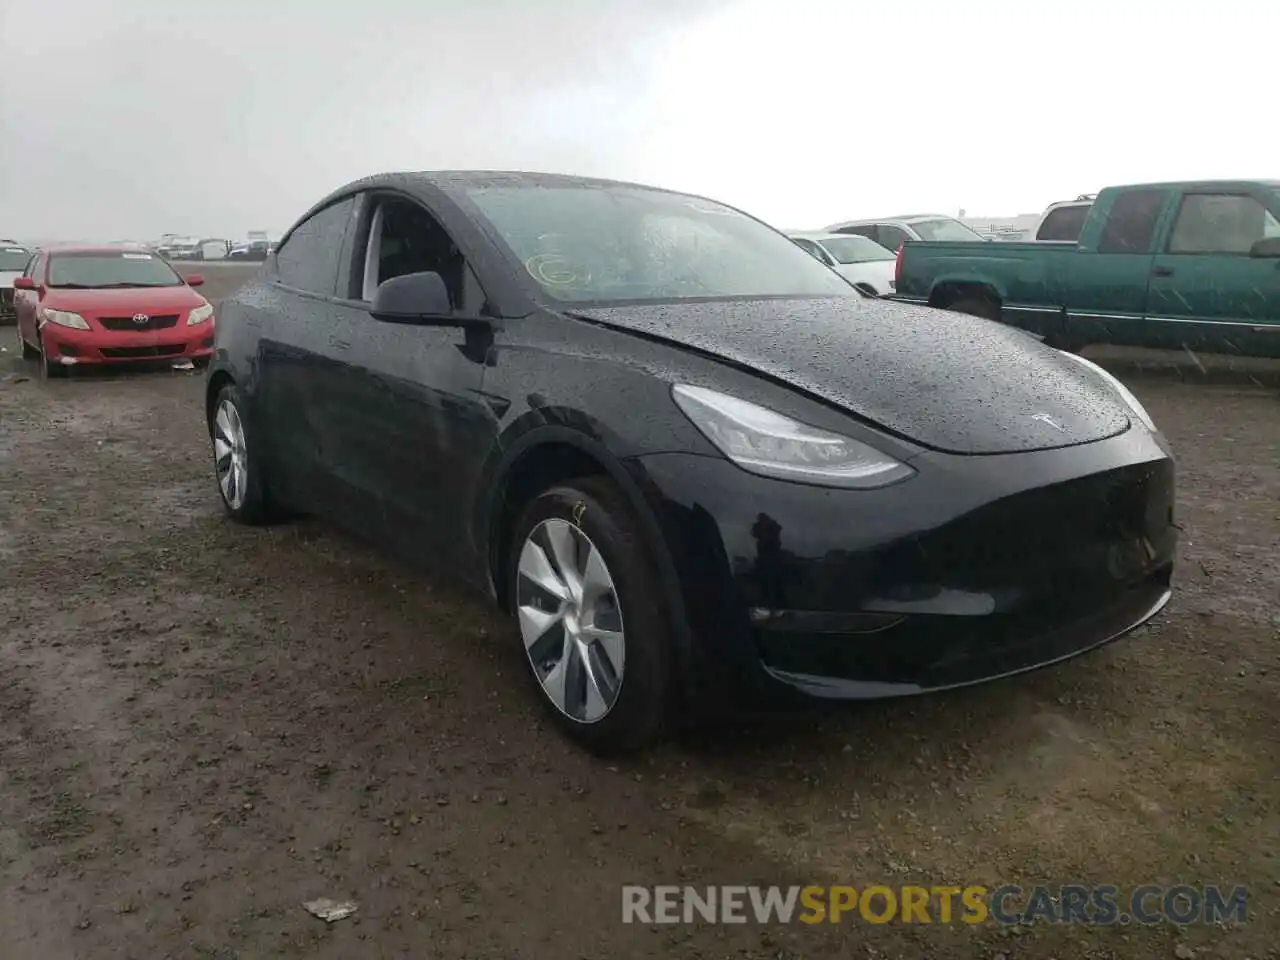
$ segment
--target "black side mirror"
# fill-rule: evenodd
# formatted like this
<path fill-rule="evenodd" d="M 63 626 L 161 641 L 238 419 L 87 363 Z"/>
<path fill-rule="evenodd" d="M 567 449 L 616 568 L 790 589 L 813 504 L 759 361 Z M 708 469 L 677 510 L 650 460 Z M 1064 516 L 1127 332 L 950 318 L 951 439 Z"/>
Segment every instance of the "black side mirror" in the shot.
<path fill-rule="evenodd" d="M 414 324 L 449 318 L 452 313 L 452 307 L 444 280 L 438 272 L 427 271 L 407 274 L 391 278 L 381 283 L 375 292 L 369 311 L 374 318 L 385 322 Z"/>
<path fill-rule="evenodd" d="M 1250 249 L 1250 256 L 1258 258 L 1280 258 L 1280 237 L 1268 237 L 1255 242 Z"/>

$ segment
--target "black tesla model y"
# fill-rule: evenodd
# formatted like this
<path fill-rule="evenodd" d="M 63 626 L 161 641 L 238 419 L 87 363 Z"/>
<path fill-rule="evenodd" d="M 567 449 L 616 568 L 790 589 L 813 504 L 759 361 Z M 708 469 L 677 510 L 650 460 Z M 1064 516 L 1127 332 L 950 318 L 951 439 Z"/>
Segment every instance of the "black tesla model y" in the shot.
<path fill-rule="evenodd" d="M 252 524 L 295 513 L 329 516 L 404 556 L 458 575 L 489 594 L 515 617 L 532 679 L 569 734 L 598 752 L 637 748 L 711 689 L 828 698 L 886 697 L 955 687 L 1051 664 L 1122 636 L 1168 602 L 1175 545 L 1173 464 L 1168 446 L 1138 401 L 1106 371 L 994 321 L 867 298 L 781 233 L 736 209 L 699 197 L 630 184 L 543 174 L 449 172 L 373 176 L 325 197 L 291 228 L 257 277 L 223 303 L 207 385 L 207 414 L 220 493 L 232 517 Z"/>

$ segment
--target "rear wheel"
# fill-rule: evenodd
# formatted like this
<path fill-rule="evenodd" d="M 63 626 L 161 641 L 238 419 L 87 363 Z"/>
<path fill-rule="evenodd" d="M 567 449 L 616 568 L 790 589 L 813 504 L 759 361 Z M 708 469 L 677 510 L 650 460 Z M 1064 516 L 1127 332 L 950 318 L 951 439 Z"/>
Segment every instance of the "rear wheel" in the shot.
<path fill-rule="evenodd" d="M 1001 309 L 999 304 L 987 298 L 970 296 L 962 298 L 953 302 L 945 308 L 951 311 L 964 313 L 990 320 L 997 321 L 1001 320 Z"/>
<path fill-rule="evenodd" d="M 532 677 L 560 727 L 591 752 L 607 755 L 639 750 L 657 738 L 671 714 L 671 629 L 657 573 L 632 510 L 619 491 L 607 480 L 590 476 L 548 488 L 528 506 L 515 528 L 508 556 L 508 586 Z"/>

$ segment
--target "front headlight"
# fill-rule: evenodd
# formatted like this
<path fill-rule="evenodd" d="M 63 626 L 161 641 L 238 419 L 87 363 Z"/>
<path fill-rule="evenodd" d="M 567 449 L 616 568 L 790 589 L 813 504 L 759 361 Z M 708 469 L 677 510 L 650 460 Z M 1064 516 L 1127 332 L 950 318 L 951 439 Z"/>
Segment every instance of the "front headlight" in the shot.
<path fill-rule="evenodd" d="M 826 486 L 867 489 L 883 487 L 915 475 L 913 468 L 860 442 L 795 421 L 776 412 L 738 398 L 701 387 L 678 384 L 672 390 L 674 401 L 696 426 L 724 455 L 743 469 L 759 475 Z"/>
<path fill-rule="evenodd" d="M 87 330 L 91 329 L 85 319 L 78 313 L 47 308 L 42 308 L 39 314 L 40 319 L 46 322 L 74 329 Z"/>
<path fill-rule="evenodd" d="M 190 311 L 187 320 L 187 325 L 197 325 L 205 322 L 213 316 L 214 310 L 213 306 L 206 302 L 205 304 Z"/>
<path fill-rule="evenodd" d="M 1139 400 L 1112 374 L 1093 362 L 1077 354 L 1062 351 L 1064 356 L 1068 357 L 1095 373 L 1112 387 L 1122 400 L 1151 432 L 1159 432 L 1152 419 Z"/>

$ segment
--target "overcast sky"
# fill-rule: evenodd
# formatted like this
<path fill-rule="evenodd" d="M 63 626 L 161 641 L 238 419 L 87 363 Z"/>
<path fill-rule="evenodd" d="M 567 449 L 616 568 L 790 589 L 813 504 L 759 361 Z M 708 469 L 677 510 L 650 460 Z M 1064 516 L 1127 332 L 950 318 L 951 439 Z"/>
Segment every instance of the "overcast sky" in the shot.
<path fill-rule="evenodd" d="M 1265 91 L 1275 88 L 1274 14 L 1265 2 L 1026 0 L 535 0 L 362 0 L 358 3 L 289 0 L 0 0 L 0 237 L 149 240 L 166 231 L 237 237 L 254 228 L 281 230 L 323 193 L 358 176 L 389 169 L 481 168 L 554 170 L 631 179 L 710 194 L 784 227 L 817 227 L 841 219 L 915 211 L 1013 216 L 1113 183 L 1160 179 L 1280 176 L 1280 131 L 1267 114 Z"/>

